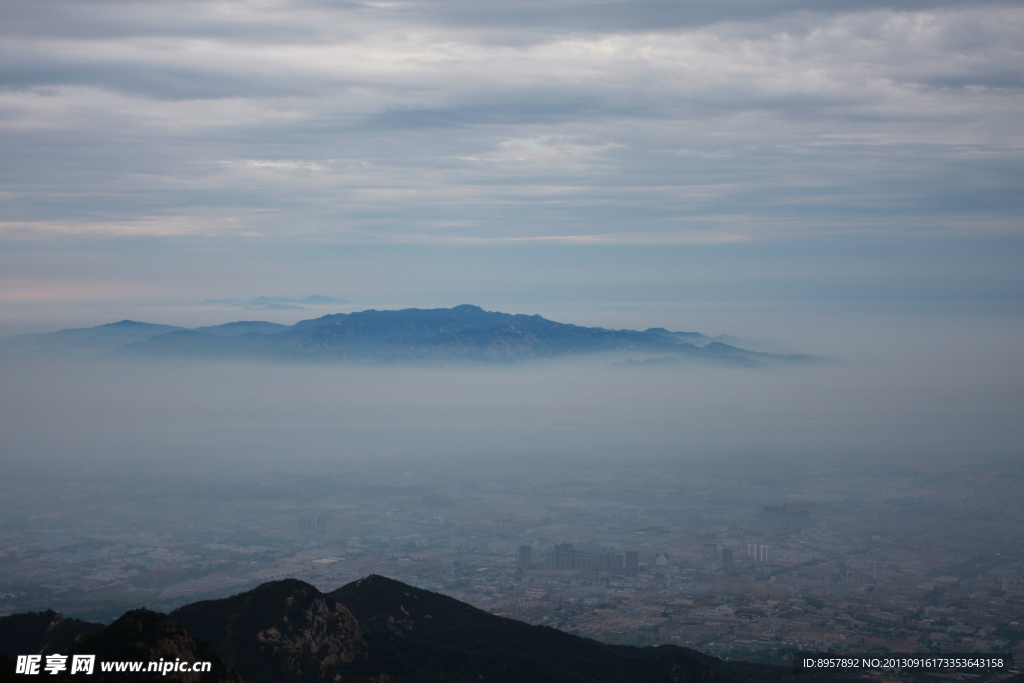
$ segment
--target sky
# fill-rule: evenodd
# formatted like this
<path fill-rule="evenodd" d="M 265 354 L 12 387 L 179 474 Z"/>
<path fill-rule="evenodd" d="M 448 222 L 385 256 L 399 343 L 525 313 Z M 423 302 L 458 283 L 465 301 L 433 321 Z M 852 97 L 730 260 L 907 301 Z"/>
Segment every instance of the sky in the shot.
<path fill-rule="evenodd" d="M 206 298 L 328 295 L 351 300 L 356 307 L 443 306 L 468 303 L 532 313 L 641 302 L 842 301 L 1020 301 L 1024 162 L 1024 3 L 979 1 L 701 0 L 688 2 L 583 0 L 334 2 L 311 0 L 46 0 L 5 0 L 0 15 L 0 335 L 144 316 L 154 322 L 228 322 L 183 314 L 181 307 Z"/>

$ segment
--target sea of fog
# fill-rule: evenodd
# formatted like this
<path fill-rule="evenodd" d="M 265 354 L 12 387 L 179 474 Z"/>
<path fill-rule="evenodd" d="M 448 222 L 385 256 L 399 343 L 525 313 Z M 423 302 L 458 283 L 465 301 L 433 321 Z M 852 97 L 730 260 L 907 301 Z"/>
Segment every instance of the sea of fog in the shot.
<path fill-rule="evenodd" d="M 832 366 L 760 370 L 712 367 L 616 367 L 599 358 L 538 362 L 512 366 L 378 367 L 338 365 L 283 365 L 173 361 L 92 361 L 11 357 L 0 359 L 2 456 L 10 473 L 24 468 L 65 472 L 126 468 L 141 472 L 196 472 L 229 477 L 270 469 L 294 473 L 339 472 L 412 466 L 449 469 L 465 476 L 561 476 L 597 463 L 628 463 L 655 460 L 706 466 L 787 469 L 811 459 L 841 459 L 876 467 L 900 458 L 938 460 L 1020 456 L 1024 437 L 1024 398 L 1021 308 L 1017 303 L 757 303 L 493 306 L 488 309 L 541 314 L 564 323 L 638 329 L 654 326 L 749 338 L 777 349 L 831 357 Z M 219 320 L 190 320 L 182 310 L 150 313 L 145 321 L 197 325 L 254 317 L 229 311 Z M 302 313 L 289 312 L 259 317 L 293 323 Z M 38 332 L 69 326 L 54 320 Z"/>

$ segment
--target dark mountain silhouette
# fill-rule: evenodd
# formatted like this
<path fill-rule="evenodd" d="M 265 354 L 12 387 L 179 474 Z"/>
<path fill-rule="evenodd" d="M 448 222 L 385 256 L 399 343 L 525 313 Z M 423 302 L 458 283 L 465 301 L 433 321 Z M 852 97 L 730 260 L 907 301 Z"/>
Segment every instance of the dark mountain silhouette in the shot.
<path fill-rule="evenodd" d="M 374 629 L 363 629 L 345 605 L 304 582 L 289 579 L 265 584 L 251 591 L 226 599 L 198 602 L 179 609 L 169 615 L 199 637 L 209 641 L 249 682 L 310 683 L 333 681 L 386 680 L 401 682 L 433 681 L 440 683 L 483 680 L 499 682 L 536 681 L 589 683 L 593 679 L 578 677 L 550 663 L 532 657 L 504 651 L 471 652 L 457 647 L 446 647 Z"/>
<path fill-rule="evenodd" d="M 58 654 L 72 646 L 77 638 L 98 633 L 106 627 L 101 624 L 65 618 L 62 614 L 49 610 L 44 612 L 17 614 L 0 618 L 0 654 L 13 657 L 25 654 Z"/>
<path fill-rule="evenodd" d="M 360 622 L 366 634 L 389 633 L 394 637 L 467 651 L 473 655 L 502 652 L 511 657 L 548 663 L 562 671 L 551 671 L 557 681 L 580 680 L 614 683 L 673 681 L 699 681 L 763 683 L 818 683 L 849 680 L 839 675 L 802 673 L 798 676 L 788 667 L 739 662 L 727 662 L 691 649 L 672 645 L 641 647 L 609 645 L 544 626 L 536 626 L 491 614 L 450 597 L 413 587 L 389 578 L 373 575 L 344 586 L 328 594 L 344 603 Z"/>
<path fill-rule="evenodd" d="M 418 641 L 479 652 L 506 650 L 556 664 L 560 668 L 589 680 L 628 683 L 634 681 L 641 683 L 660 681 L 704 681 L 712 679 L 711 664 L 718 660 L 692 650 L 673 646 L 641 648 L 612 646 L 543 626 L 535 626 L 491 614 L 449 597 L 409 586 L 396 580 L 374 575 L 345 586 L 329 594 L 345 604 L 365 628 L 407 637 Z"/>
<path fill-rule="evenodd" d="M 220 655 L 206 643 L 196 640 L 180 625 L 164 614 L 143 609 L 129 611 L 100 633 L 80 639 L 66 652 L 70 655 L 79 654 L 95 654 L 97 663 L 92 674 L 79 673 L 72 677 L 76 680 L 101 682 L 114 681 L 140 681 L 147 682 L 174 680 L 186 683 L 242 683 L 242 677 L 226 665 Z M 172 676 L 159 672 L 123 673 L 102 671 L 99 662 L 127 661 L 159 662 L 211 662 L 211 672 L 175 672 Z"/>
<path fill-rule="evenodd" d="M 520 681 L 593 683 L 597 681 L 710 681 L 710 671 L 697 654 L 683 651 L 646 656 L 619 653 L 615 648 L 545 627 L 536 627 L 489 614 L 458 601 L 381 577 L 375 576 L 325 595 L 309 584 L 293 579 L 271 582 L 234 597 L 191 604 L 169 615 L 197 637 L 209 642 L 248 682 L 314 682 L 387 677 L 395 681 L 488 681 L 513 683 Z M 363 625 L 337 596 L 349 597 L 369 617 Z M 482 625 L 485 638 L 478 637 Z"/>
<path fill-rule="evenodd" d="M 271 582 L 233 597 L 192 603 L 166 615 L 141 609 L 130 611 L 101 632 L 78 638 L 65 654 L 96 654 L 98 661 L 211 661 L 213 665 L 209 674 L 173 674 L 164 680 L 297 683 L 548 683 L 807 683 L 846 680 L 834 674 L 794 674 L 788 667 L 724 661 L 678 646 L 638 647 L 612 646 L 542 626 L 533 626 L 488 613 L 454 599 L 380 576 L 370 576 L 327 594 L 295 578 Z M 47 638 L 37 630 L 13 655 L 40 651 Z M 13 661 L 0 655 L 0 680 L 13 680 Z M 85 680 L 118 680 L 97 670 L 92 676 L 75 676 Z M 161 675 L 119 674 L 124 679 L 148 681 Z M 14 615 L 38 620 L 40 615 Z"/>
<path fill-rule="evenodd" d="M 301 681 L 335 681 L 354 661 L 367 659 L 367 648 L 359 624 L 345 606 L 321 593 L 314 587 L 293 578 L 264 584 L 253 590 L 229 598 L 193 603 L 172 612 L 169 616 L 197 637 L 211 644 L 249 683 Z"/>

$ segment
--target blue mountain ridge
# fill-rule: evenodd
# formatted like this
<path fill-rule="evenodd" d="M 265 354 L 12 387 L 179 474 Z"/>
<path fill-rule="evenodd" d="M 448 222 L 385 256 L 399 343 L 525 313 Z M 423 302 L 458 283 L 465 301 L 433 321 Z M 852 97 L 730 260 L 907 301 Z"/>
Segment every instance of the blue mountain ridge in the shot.
<path fill-rule="evenodd" d="M 618 330 L 561 323 L 539 316 L 488 311 L 466 303 L 452 308 L 377 310 L 333 314 L 302 321 L 290 326 L 260 321 L 246 321 L 189 329 L 127 321 L 81 330 L 63 330 L 52 334 L 24 335 L 11 341 L 18 350 L 63 346 L 65 350 L 82 352 L 75 344 L 87 342 L 88 351 L 120 357 L 251 359 L 274 361 L 364 362 L 457 362 L 502 363 L 597 354 L 614 354 L 626 364 L 659 365 L 700 360 L 720 364 L 751 366 L 815 362 L 812 356 L 761 353 L 724 343 L 696 332 L 672 332 L 661 327 L 644 330 Z"/>

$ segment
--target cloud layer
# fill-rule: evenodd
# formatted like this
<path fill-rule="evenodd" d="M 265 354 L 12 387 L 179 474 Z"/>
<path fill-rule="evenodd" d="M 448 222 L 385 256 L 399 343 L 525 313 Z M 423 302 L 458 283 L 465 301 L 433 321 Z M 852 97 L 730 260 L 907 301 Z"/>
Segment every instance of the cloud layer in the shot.
<path fill-rule="evenodd" d="M 682 244 L 845 236 L 1019 236 L 1020 201 L 1024 10 L 1019 3 L 833 3 L 501 2 L 22 2 L 4 3 L 0 52 L 0 142 L 5 150 L 0 237 L 66 234 L 322 238 L 377 242 L 564 240 Z"/>

